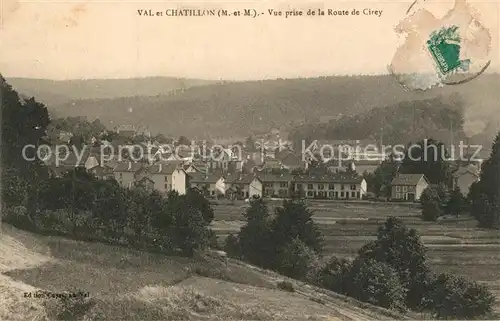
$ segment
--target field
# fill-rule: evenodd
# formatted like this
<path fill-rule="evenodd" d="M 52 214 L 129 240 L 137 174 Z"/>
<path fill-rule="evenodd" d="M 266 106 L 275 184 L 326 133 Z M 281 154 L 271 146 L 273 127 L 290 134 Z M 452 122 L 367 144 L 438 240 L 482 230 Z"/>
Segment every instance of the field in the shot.
<path fill-rule="evenodd" d="M 56 299 L 25 298 L 24 293 L 42 290 L 58 293 L 65 291 L 76 292 L 81 290 L 89 293 L 95 303 L 85 320 L 91 321 L 104 320 L 232 320 L 281 320 L 301 321 L 308 320 L 342 321 L 357 320 L 397 320 L 403 318 L 388 311 L 331 293 L 326 295 L 320 290 L 290 279 L 297 292 L 291 293 L 277 289 L 276 284 L 286 278 L 270 271 L 263 271 L 239 261 L 222 259 L 206 253 L 190 258 L 173 257 L 146 253 L 115 246 L 75 241 L 63 238 L 35 235 L 4 224 L 0 227 L 0 321 L 22 321 L 26 320 L 53 321 L 53 306 L 57 308 Z"/>
<path fill-rule="evenodd" d="M 378 226 L 382 224 L 388 216 L 400 217 L 410 227 L 415 228 L 428 248 L 428 254 L 431 266 L 438 271 L 447 271 L 456 273 L 486 284 L 497 296 L 496 312 L 500 312 L 500 231 L 483 230 L 476 228 L 476 222 L 469 218 L 451 218 L 437 222 L 423 222 L 420 217 L 420 210 L 413 205 L 377 203 L 350 203 L 344 202 L 310 201 L 310 207 L 314 212 L 314 219 L 319 224 L 325 239 L 325 254 L 331 254 L 344 257 L 354 257 L 358 249 L 368 242 L 375 239 Z M 237 232 L 244 221 L 242 214 L 247 206 L 243 203 L 214 205 L 216 220 L 213 227 L 221 241 L 230 233 Z M 270 211 L 279 203 L 274 202 L 270 204 Z"/>

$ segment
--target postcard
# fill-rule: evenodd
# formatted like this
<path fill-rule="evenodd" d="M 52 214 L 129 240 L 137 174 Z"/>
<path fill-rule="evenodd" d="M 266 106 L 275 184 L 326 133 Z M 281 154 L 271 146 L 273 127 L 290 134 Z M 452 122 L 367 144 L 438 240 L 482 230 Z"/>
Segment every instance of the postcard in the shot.
<path fill-rule="evenodd" d="M 63 320 L 375 320 L 500 319 L 500 2 L 496 0 L 91 0 L 0 0 L 1 173 L 0 258 L 0 320 Z"/>

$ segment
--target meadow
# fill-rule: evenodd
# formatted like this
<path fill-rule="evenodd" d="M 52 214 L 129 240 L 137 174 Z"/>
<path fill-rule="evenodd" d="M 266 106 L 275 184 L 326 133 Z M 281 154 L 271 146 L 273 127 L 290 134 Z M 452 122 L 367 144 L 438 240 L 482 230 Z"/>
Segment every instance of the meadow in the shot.
<path fill-rule="evenodd" d="M 429 263 L 437 271 L 443 271 L 452 272 L 486 284 L 497 297 L 496 311 L 500 313 L 500 232 L 476 228 L 476 221 L 469 217 L 449 218 L 436 222 L 425 222 L 420 218 L 421 210 L 412 204 L 370 203 L 357 203 L 318 201 L 310 201 L 309 204 L 314 213 L 314 219 L 319 225 L 325 241 L 325 255 L 335 255 L 341 257 L 354 257 L 358 249 L 368 242 L 376 238 L 377 228 L 385 221 L 388 216 L 395 216 L 401 218 L 408 226 L 417 230 L 428 250 Z M 215 221 L 212 227 L 222 243 L 228 234 L 237 232 L 244 223 L 243 213 L 247 205 L 243 203 L 214 205 L 215 213 Z M 280 202 L 270 202 L 270 211 L 274 212 L 274 207 L 279 206 Z"/>
<path fill-rule="evenodd" d="M 3 224 L 0 229 L 0 321 L 54 321 L 61 308 L 56 299 L 28 298 L 23 293 L 34 293 L 41 290 L 57 293 L 67 291 L 75 293 L 81 290 L 90 294 L 94 304 L 84 319 L 89 321 L 120 320 L 183 320 L 187 321 L 202 320 L 225 321 L 247 320 L 284 321 L 323 320 L 327 321 L 370 320 L 401 320 L 406 318 L 387 310 L 318 289 L 270 271 L 265 271 L 236 260 L 219 258 L 208 253 L 189 258 L 175 257 L 142 252 L 118 246 L 77 241 L 60 237 L 38 235 Z M 278 289 L 276 284 L 284 280 L 290 280 L 296 291 L 292 293 Z"/>

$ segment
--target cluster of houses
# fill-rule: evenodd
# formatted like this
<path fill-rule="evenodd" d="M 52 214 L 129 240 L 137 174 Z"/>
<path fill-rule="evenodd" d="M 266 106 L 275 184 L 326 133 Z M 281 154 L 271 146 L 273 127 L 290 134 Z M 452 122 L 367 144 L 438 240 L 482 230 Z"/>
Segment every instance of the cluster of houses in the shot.
<path fill-rule="evenodd" d="M 53 159 L 46 162 L 53 170 L 56 175 L 60 174 L 75 166 L 82 166 L 101 179 L 113 178 L 123 186 L 130 188 L 137 186 L 166 193 L 174 190 L 183 195 L 188 188 L 196 188 L 211 197 L 224 197 L 234 199 L 245 199 L 255 196 L 283 198 L 299 193 L 306 198 L 324 199 L 357 200 L 366 198 L 368 194 L 367 182 L 362 175 L 366 173 L 373 173 L 387 156 L 376 151 L 360 153 L 358 148 L 344 148 L 349 146 L 373 145 L 377 142 L 367 142 L 338 140 L 317 142 L 310 150 L 314 154 L 320 151 L 321 170 L 308 170 L 313 161 L 293 153 L 285 144 L 266 144 L 265 148 L 241 149 L 237 151 L 227 148 L 222 149 L 215 158 L 204 157 L 189 148 L 165 151 L 159 144 L 144 141 L 140 160 L 133 157 L 102 157 L 106 150 L 107 143 L 116 152 L 119 148 L 129 156 L 134 155 L 137 145 L 123 146 L 115 146 L 103 141 L 100 146 L 88 147 L 78 161 L 75 154 L 71 154 L 56 166 Z M 391 183 L 391 200 L 408 201 L 417 201 L 429 183 L 423 174 L 398 174 Z M 466 195 L 471 184 L 479 179 L 479 166 L 475 164 L 464 164 L 454 174 L 454 183 Z M 321 150 L 322 145 L 329 145 L 329 149 Z"/>

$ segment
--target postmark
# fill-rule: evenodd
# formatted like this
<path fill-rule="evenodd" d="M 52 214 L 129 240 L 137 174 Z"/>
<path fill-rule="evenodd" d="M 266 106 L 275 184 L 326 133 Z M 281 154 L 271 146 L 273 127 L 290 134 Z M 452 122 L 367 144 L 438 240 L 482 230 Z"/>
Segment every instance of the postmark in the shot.
<path fill-rule="evenodd" d="M 480 15 L 475 8 L 463 0 L 455 0 L 454 6 L 442 17 L 437 17 L 422 4 L 430 4 L 433 1 L 418 0 L 411 4 L 406 13 L 405 17 L 396 28 L 397 33 L 406 35 L 405 43 L 398 48 L 389 67 L 390 71 L 405 88 L 412 90 L 425 90 L 437 86 L 462 84 L 471 81 L 486 71 L 490 64 L 491 35 L 488 29 L 483 23 Z"/>

